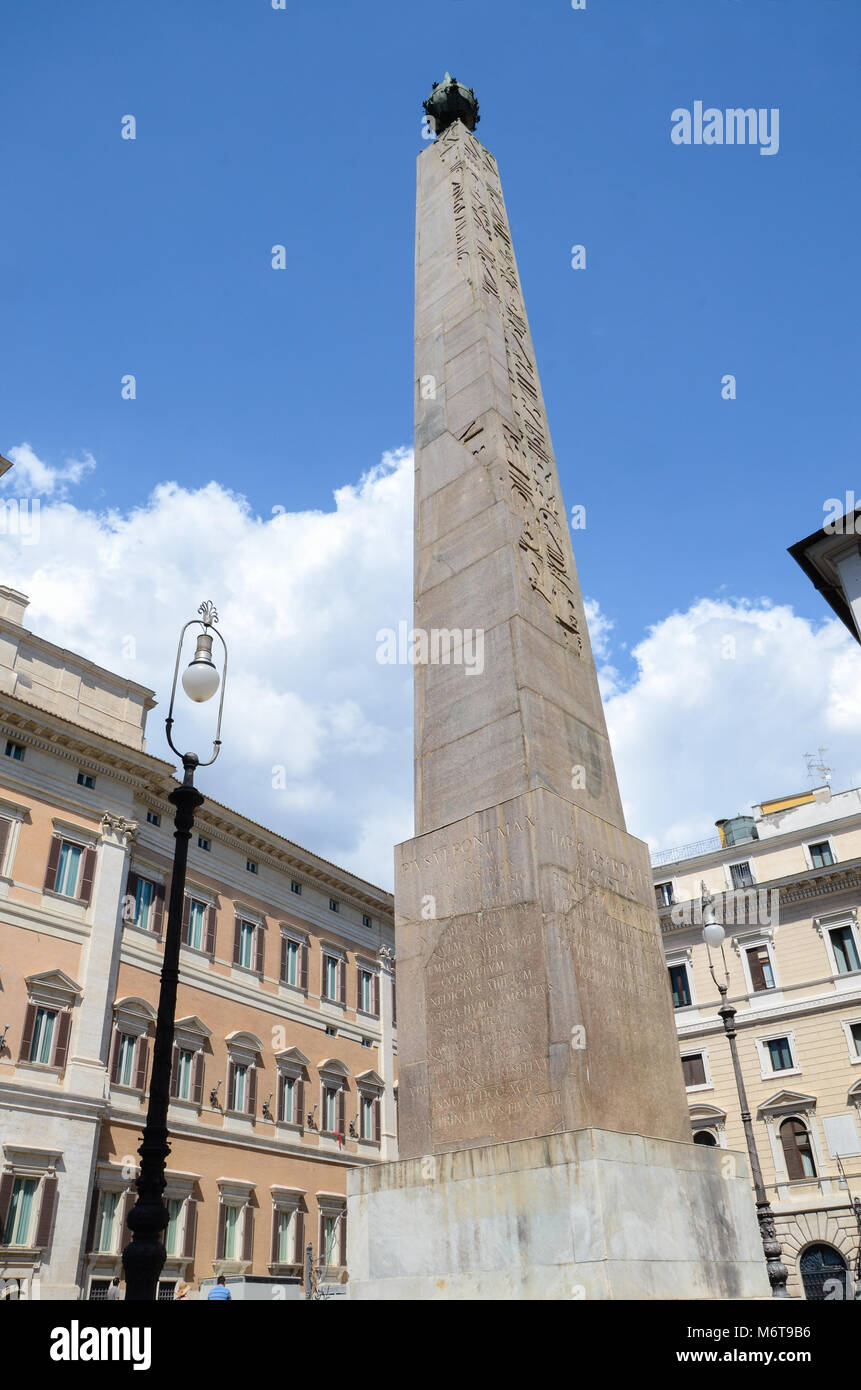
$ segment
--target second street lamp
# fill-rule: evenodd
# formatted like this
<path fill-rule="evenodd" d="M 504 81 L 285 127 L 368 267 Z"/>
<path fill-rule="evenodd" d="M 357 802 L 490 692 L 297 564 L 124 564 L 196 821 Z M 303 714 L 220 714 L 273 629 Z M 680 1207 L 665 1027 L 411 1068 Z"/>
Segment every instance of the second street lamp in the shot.
<path fill-rule="evenodd" d="M 154 1301 L 157 1296 L 158 1280 L 166 1258 L 164 1234 L 170 1219 L 164 1199 L 166 1159 L 170 1152 L 167 1124 L 188 845 L 196 813 L 205 800 L 193 784 L 196 767 L 210 765 L 218 757 L 227 663 L 226 643 L 213 625 L 219 620 L 212 603 L 203 603 L 198 610 L 201 616 L 186 623 L 180 635 L 166 727 L 167 743 L 183 764 L 183 781 L 168 798 L 175 807 L 175 846 L 146 1122 L 140 1147 L 140 1169 L 136 1184 L 138 1198 L 126 1221 L 133 1234 L 123 1253 L 127 1301 Z M 211 698 L 221 685 L 221 690 L 212 755 L 205 763 L 193 752 L 180 753 L 172 739 L 174 701 L 184 638 L 189 628 L 199 626 L 194 656 L 182 676 L 182 686 L 187 696 L 198 704 Z M 220 676 L 212 659 L 213 638 L 218 636 L 224 657 Z"/>
<path fill-rule="evenodd" d="M 722 1020 L 729 1043 L 755 1195 L 757 1216 L 773 1298 L 791 1298 L 786 1287 L 788 1272 L 782 1261 L 782 1248 L 777 1238 L 773 1211 L 769 1202 L 762 1175 L 738 1052 L 735 1024 L 736 1010 L 728 1001 L 729 973 L 723 947 L 726 932 L 714 913 L 714 897 L 701 882 L 701 898 L 704 941 L 707 947 L 710 973 L 720 995 L 721 1003 L 718 1013 Z M 724 982 L 720 981 L 715 972 L 711 954 L 712 948 L 720 949 L 724 970 Z"/>

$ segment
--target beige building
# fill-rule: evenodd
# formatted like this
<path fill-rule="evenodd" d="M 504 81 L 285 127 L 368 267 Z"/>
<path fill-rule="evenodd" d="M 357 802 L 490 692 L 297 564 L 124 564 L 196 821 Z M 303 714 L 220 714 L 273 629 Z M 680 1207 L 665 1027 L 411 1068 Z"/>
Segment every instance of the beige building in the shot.
<path fill-rule="evenodd" d="M 172 853 L 174 767 L 146 753 L 145 721 L 155 702 L 151 691 L 43 640 L 22 626 L 27 598 L 0 587 L 0 1279 L 7 1294 L 46 1298 L 100 1297 L 120 1267 L 149 1081 Z M 396 1156 L 394 991 L 392 897 L 207 797 L 190 846 L 175 1037 L 167 1197 L 171 1218 L 161 1296 L 169 1297 L 179 1279 L 194 1283 L 220 1273 L 287 1281 L 284 1292 L 295 1293 L 306 1244 L 332 1286 L 346 1279 L 346 1169 Z M 217 786 L 217 767 L 201 789 Z"/>
<path fill-rule="evenodd" d="M 853 1296 L 861 1233 L 852 1200 L 861 1196 L 861 943 L 857 911 L 861 898 L 861 788 L 835 794 L 826 786 L 768 801 L 753 808 L 754 814 L 719 822 L 716 838 L 651 856 L 695 1141 L 743 1150 L 744 1138 L 727 1037 L 717 1013 L 719 1001 L 702 936 L 701 883 L 715 896 L 716 914 L 725 927 L 724 958 L 729 971 L 729 1000 L 737 1010 L 738 1048 L 764 1179 L 776 1217 L 792 1294 L 812 1298 Z M 723 964 L 720 951 L 711 953 L 718 977 L 723 981 Z"/>

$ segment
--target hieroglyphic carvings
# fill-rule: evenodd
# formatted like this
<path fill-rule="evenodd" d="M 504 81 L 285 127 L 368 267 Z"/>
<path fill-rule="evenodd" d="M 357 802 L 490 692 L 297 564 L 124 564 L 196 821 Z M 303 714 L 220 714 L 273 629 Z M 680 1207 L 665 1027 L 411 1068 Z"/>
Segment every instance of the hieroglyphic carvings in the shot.
<path fill-rule="evenodd" d="M 514 428 L 505 427 L 505 444 L 511 490 L 509 503 L 522 522 L 519 543 L 526 578 L 532 591 L 549 604 L 566 644 L 579 653 L 582 649 L 566 535 L 558 503 L 558 483 L 509 228 L 494 160 L 461 125 L 450 126 L 436 146 L 449 171 L 458 263 L 473 285 L 478 285 L 498 308 L 504 328 L 508 377 L 516 424 Z"/>

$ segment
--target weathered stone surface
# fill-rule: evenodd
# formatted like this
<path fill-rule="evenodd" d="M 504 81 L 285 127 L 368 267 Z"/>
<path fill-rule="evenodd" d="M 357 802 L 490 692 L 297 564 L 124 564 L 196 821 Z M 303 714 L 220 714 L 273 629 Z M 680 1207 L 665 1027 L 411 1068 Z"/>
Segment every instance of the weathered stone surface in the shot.
<path fill-rule="evenodd" d="M 592 1129 L 354 1170 L 348 1174 L 351 1299 L 397 1300 L 754 1299 L 769 1297 L 769 1287 L 750 1196 L 750 1180 L 745 1157 L 702 1147 Z"/>

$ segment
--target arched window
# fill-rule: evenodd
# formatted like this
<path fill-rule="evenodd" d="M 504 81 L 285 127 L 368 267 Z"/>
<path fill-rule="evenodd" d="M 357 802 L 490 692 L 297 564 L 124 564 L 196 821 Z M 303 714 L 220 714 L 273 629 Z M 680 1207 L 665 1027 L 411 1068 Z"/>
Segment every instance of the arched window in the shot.
<path fill-rule="evenodd" d="M 717 1146 L 717 1141 L 713 1132 L 709 1130 L 703 1129 L 697 1131 L 693 1137 L 693 1143 L 708 1146 Z"/>
<path fill-rule="evenodd" d="M 790 1118 L 783 1121 L 779 1131 L 789 1180 L 816 1177 L 816 1168 L 813 1156 L 809 1133 L 800 1119 Z"/>
<path fill-rule="evenodd" d="M 854 1296 L 847 1289 L 846 1273 L 847 1267 L 846 1261 L 838 1250 L 830 1245 L 822 1243 L 809 1246 L 801 1255 L 799 1263 L 805 1296 L 810 1301 L 820 1301 Z"/>

